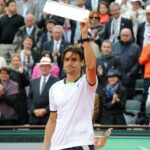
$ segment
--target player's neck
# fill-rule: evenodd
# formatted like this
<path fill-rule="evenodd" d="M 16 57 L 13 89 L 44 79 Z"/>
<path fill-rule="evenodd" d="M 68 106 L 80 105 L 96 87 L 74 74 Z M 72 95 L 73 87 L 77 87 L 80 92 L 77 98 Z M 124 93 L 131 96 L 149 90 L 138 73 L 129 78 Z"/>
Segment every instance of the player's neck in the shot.
<path fill-rule="evenodd" d="M 81 77 L 81 73 L 75 75 L 67 74 L 66 80 L 66 84 L 68 82 L 75 82 Z"/>

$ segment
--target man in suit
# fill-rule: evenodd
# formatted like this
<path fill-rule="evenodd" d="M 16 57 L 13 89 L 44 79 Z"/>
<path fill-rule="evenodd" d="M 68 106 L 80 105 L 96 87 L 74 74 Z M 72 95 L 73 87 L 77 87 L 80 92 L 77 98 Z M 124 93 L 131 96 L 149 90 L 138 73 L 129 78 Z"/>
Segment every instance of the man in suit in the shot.
<path fill-rule="evenodd" d="M 63 37 L 63 30 L 62 26 L 58 25 L 57 25 L 53 28 L 52 35 L 53 39 L 50 41 L 45 43 L 42 49 L 43 50 L 47 50 L 51 52 L 53 58 L 53 62 L 60 68 L 60 73 L 61 75 L 62 68 L 63 66 L 61 60 L 61 56 L 63 51 L 68 44 L 69 46 L 69 43 L 64 40 Z"/>
<path fill-rule="evenodd" d="M 114 2 L 113 1 L 110 5 L 110 11 L 112 16 L 106 24 L 104 32 L 104 39 L 108 39 L 112 42 L 115 43 L 113 42 L 117 42 L 120 34 L 120 31 L 124 28 L 129 28 L 131 30 L 132 34 L 133 35 L 133 28 L 132 21 L 128 19 L 121 17 L 120 12 L 120 5 L 118 3 Z M 135 36 L 133 36 L 131 36 L 133 37 Z"/>
<path fill-rule="evenodd" d="M 52 85 L 57 81 L 58 81 L 58 79 L 53 77 L 49 74 L 51 66 L 51 63 L 49 58 L 47 57 L 42 57 L 39 64 L 41 71 L 42 74 L 41 77 L 38 78 L 31 81 L 29 90 L 28 103 L 28 108 L 30 113 L 29 116 L 29 124 L 36 125 L 45 125 L 47 122 L 49 115 L 50 111 L 49 110 L 49 90 Z"/>
<path fill-rule="evenodd" d="M 140 24 L 139 25 L 137 32 L 137 43 L 141 48 L 145 45 L 150 44 L 150 39 L 149 41 L 150 37 L 150 5 L 146 7 L 146 21 Z"/>

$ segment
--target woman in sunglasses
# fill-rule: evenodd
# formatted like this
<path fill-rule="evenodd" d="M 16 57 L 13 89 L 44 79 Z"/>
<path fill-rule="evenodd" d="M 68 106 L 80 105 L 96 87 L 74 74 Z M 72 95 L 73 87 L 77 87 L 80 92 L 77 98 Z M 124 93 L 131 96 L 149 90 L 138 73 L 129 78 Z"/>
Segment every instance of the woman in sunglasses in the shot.
<path fill-rule="evenodd" d="M 94 11 L 92 11 L 89 16 L 90 27 L 90 31 L 88 32 L 90 32 L 90 36 L 94 42 L 96 42 L 100 47 L 101 43 L 100 45 L 101 42 L 100 35 L 102 31 L 103 27 L 100 23 L 99 20 L 100 20 L 99 13 Z"/>

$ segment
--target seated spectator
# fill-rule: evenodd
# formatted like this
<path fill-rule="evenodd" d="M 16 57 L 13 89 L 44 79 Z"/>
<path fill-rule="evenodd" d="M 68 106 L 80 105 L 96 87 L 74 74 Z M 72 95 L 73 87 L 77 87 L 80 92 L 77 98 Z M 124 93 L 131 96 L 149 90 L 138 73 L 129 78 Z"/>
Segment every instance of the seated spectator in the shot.
<path fill-rule="evenodd" d="M 36 62 L 38 62 L 38 53 L 36 51 L 32 50 L 33 40 L 31 36 L 26 35 L 25 37 L 24 35 L 23 44 L 23 48 L 20 53 L 21 63 L 22 63 L 24 68 L 28 73 L 31 78 L 32 70 Z"/>
<path fill-rule="evenodd" d="M 0 56 L 0 68 L 1 68 L 7 65 L 6 62 L 5 58 Z"/>
<path fill-rule="evenodd" d="M 15 54 L 15 53 L 11 55 L 10 73 L 10 77 L 11 79 L 19 84 L 19 89 L 20 97 L 19 101 L 20 101 L 19 111 L 20 117 L 19 124 L 24 124 L 28 123 L 28 118 L 27 101 L 27 94 L 25 88 L 26 87 L 28 86 L 30 82 L 28 73 L 24 70 L 23 65 L 21 62 L 21 60 L 19 54 Z"/>
<path fill-rule="evenodd" d="M 0 102 L 0 114 L 1 112 L 0 119 L 0 124 L 3 125 L 17 125 L 19 121 L 19 108 L 20 104 L 19 99 L 20 101 L 19 94 L 19 88 L 18 83 L 11 80 L 10 77 L 10 72 L 8 68 L 6 67 L 2 67 L 0 70 Z"/>
<path fill-rule="evenodd" d="M 109 7 L 108 3 L 107 3 L 104 1 L 99 1 L 99 5 L 98 9 L 99 15 L 100 19 L 99 17 L 100 23 L 101 25 L 105 26 L 105 25 L 108 21 L 110 17 L 109 12 Z"/>
<path fill-rule="evenodd" d="M 27 36 L 27 35 L 32 37 L 33 41 L 32 50 L 37 51 L 39 53 L 40 53 L 41 43 L 41 31 L 35 24 L 35 16 L 34 18 L 33 14 L 27 14 L 24 19 L 24 21 L 25 25 L 19 28 L 16 34 L 15 35 L 13 42 L 16 46 L 17 47 L 16 49 L 17 51 L 22 49 L 23 47 L 22 42 L 25 36 Z"/>
<path fill-rule="evenodd" d="M 49 71 L 50 73 L 51 64 L 50 59 L 47 57 L 42 57 L 39 64 L 41 72 L 41 77 L 40 77 L 36 79 L 31 80 L 30 86 L 29 89 L 28 103 L 29 115 L 29 124 L 34 125 L 46 125 L 47 122 L 49 117 L 50 112 L 49 107 L 49 90 L 50 88 L 58 79 L 51 76 L 50 77 Z"/>
<path fill-rule="evenodd" d="M 113 68 L 112 68 L 107 72 L 108 83 L 104 89 L 102 95 L 100 97 L 100 101 L 102 101 L 103 105 L 103 112 L 101 124 L 104 125 L 126 125 L 126 122 L 124 116 L 125 109 L 126 97 L 125 89 L 122 86 L 120 80 L 120 74 L 118 70 Z"/>
<path fill-rule="evenodd" d="M 50 75 L 54 77 L 57 77 L 58 79 L 59 75 L 59 67 L 56 65 L 51 63 Z M 33 69 L 32 78 L 33 79 L 37 78 L 41 76 L 41 72 L 40 67 L 38 64 L 38 62 Z M 46 57 L 50 58 L 51 61 L 52 59 L 52 57 L 50 52 L 48 51 L 43 51 L 42 53 L 42 57 Z"/>
<path fill-rule="evenodd" d="M 132 37 L 131 30 L 127 28 L 123 28 L 120 33 L 120 37 L 119 41 L 113 44 L 113 49 L 112 47 L 113 54 L 116 58 L 120 60 L 121 64 L 122 74 L 122 83 L 125 88 L 127 91 L 127 99 L 129 99 L 133 97 L 134 96 L 136 79 L 139 77 L 137 76 L 140 69 L 140 67 L 138 61 L 139 55 L 140 57 L 141 48 L 136 44 L 132 41 Z"/>

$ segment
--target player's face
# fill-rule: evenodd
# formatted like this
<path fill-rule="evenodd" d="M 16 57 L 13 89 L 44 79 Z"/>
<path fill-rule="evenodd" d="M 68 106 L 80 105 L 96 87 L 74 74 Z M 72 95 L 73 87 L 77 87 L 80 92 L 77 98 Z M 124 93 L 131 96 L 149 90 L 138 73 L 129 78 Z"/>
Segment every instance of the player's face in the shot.
<path fill-rule="evenodd" d="M 64 60 L 64 69 L 66 73 L 72 73 L 70 74 L 75 73 L 73 74 L 80 73 L 81 72 L 81 68 L 83 65 L 84 64 L 83 61 L 80 60 L 80 56 L 77 54 L 71 52 L 67 52 L 65 55 Z"/>

